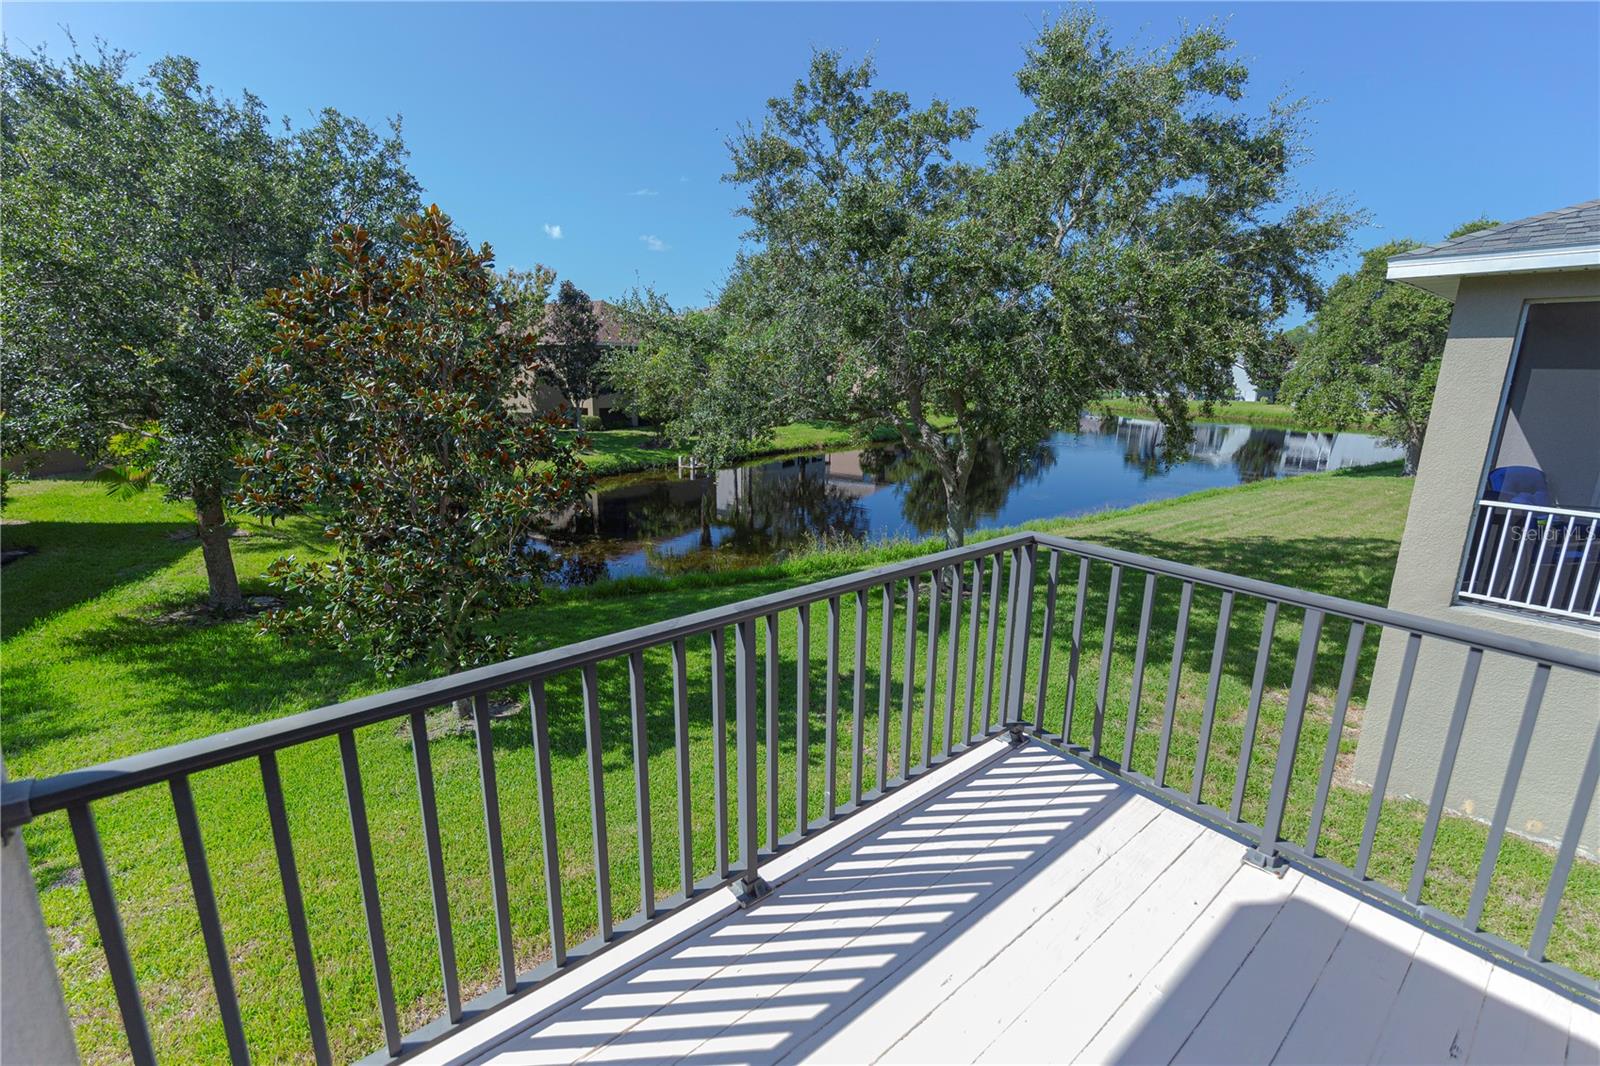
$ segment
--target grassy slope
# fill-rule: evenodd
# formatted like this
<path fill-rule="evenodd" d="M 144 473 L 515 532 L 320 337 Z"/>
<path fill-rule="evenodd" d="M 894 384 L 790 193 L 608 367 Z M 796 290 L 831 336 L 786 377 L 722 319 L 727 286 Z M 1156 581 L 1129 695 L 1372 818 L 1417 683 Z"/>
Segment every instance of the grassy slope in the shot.
<path fill-rule="evenodd" d="M 359 664 L 258 636 L 244 624 L 197 628 L 149 621 L 204 589 L 198 546 L 168 537 L 189 527 L 183 511 L 151 497 L 111 502 L 91 483 L 39 482 L 22 486 L 7 511 L 6 543 L 39 545 L 41 553 L 4 570 L 4 749 L 13 776 L 46 774 L 387 687 Z M 1386 598 L 1410 483 L 1389 473 L 1299 477 L 1042 526 L 1104 543 L 1375 603 Z M 167 794 L 157 787 L 96 806 L 160 1053 L 181 1061 L 225 1056 Z M 253 1049 L 263 1062 L 307 1056 L 305 1031 L 256 767 L 249 764 L 198 774 L 193 782 Z M 280 756 L 335 1055 L 354 1056 L 381 1043 L 335 745 L 323 740 Z M 409 738 L 388 723 L 360 732 L 362 766 L 397 991 L 411 1025 L 438 1012 L 438 979 Z M 756 571 L 633 581 L 557 595 L 507 626 L 527 652 L 767 592 L 922 549 L 905 544 L 805 557 Z M 63 816 L 45 817 L 27 833 L 86 1058 L 103 1061 L 124 1054 L 115 1007 Z M 466 986 L 481 990 L 492 978 L 496 950 L 472 741 L 448 736 L 432 744 L 460 967 Z M 529 966 L 548 952 L 527 721 L 519 715 L 494 726 L 518 962 Z M 557 822 L 570 939 L 595 922 L 592 852 L 576 684 L 567 677 L 550 683 Z M 619 918 L 635 910 L 640 899 L 625 674 L 615 663 L 600 670 L 614 909 Z M 678 879 L 668 662 L 655 654 L 647 661 L 656 887 L 669 892 Z M 1235 616 L 1204 798 L 1227 806 L 1261 612 L 1243 604 Z M 689 648 L 694 872 L 712 871 L 708 649 L 701 642 Z M 1215 602 L 1196 595 L 1168 780 L 1188 782 L 1214 627 Z M 1489 929 L 1525 937 L 1548 869 L 1548 852 L 1512 838 L 1504 851 Z M 1311 718 L 1299 751 L 1286 835 L 1303 834 L 1344 633 L 1339 626 L 1324 635 Z M 1550 954 L 1593 973 L 1600 969 L 1600 880 L 1591 864 L 1580 864 Z M 1280 619 L 1266 704 L 1245 791 L 1244 814 L 1259 817 L 1298 631 L 1290 616 Z M 1463 907 L 1483 828 L 1454 818 L 1444 824 L 1424 899 L 1447 910 Z M 1161 586 L 1135 749 L 1135 767 L 1152 771 L 1177 592 Z M 795 621 L 781 622 L 780 818 L 793 825 Z M 1373 873 L 1403 886 L 1422 819 L 1413 805 L 1386 805 Z M 274 555 L 316 549 L 307 524 L 289 523 L 235 542 L 247 588 Z M 1323 849 L 1347 862 L 1359 837 L 1365 795 L 1341 786 L 1331 799 Z M 1131 680 L 1131 625 L 1123 625 L 1108 686 L 1107 747 L 1119 752 Z M 878 597 L 869 597 L 865 787 L 875 786 Z M 1060 723 L 1067 625 L 1057 624 L 1047 725 Z M 1106 574 L 1092 572 L 1084 647 L 1099 650 Z M 1074 721 L 1075 736 L 1085 736 L 1099 657 L 1086 654 Z M 815 610 L 811 707 L 822 709 L 822 608 Z M 820 812 L 824 730 L 811 727 L 812 814 Z M 849 671 L 855 611 L 848 602 L 842 616 L 842 667 Z M 1141 588 L 1130 581 L 1118 606 L 1126 624 L 1136 615 Z M 848 782 L 849 714 L 843 714 L 841 782 Z M 899 760 L 897 729 L 890 728 L 890 767 Z M 899 625 L 891 679 L 900 677 Z M 920 752 L 920 714 L 910 750 Z"/>

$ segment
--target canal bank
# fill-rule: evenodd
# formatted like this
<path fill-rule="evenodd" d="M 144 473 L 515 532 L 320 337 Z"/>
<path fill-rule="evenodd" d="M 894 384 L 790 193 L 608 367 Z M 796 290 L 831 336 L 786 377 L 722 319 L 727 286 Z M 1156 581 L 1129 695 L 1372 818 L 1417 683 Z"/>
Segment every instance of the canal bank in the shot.
<path fill-rule="evenodd" d="M 802 453 L 691 473 L 674 469 L 599 481 L 585 502 L 548 528 L 536 546 L 552 554 L 559 583 L 579 586 L 624 577 L 747 567 L 820 546 L 923 539 L 943 530 L 943 496 L 938 477 L 916 456 L 893 444 Z M 1142 418 L 1085 416 L 1077 427 L 1013 454 L 987 448 L 972 479 L 963 525 L 970 534 L 1048 518 L 1077 516 L 1261 480 L 1357 467 L 1396 459 L 1400 453 L 1368 434 L 1306 432 L 1233 423 L 1200 423 L 1188 448 L 1171 449 L 1160 423 Z"/>

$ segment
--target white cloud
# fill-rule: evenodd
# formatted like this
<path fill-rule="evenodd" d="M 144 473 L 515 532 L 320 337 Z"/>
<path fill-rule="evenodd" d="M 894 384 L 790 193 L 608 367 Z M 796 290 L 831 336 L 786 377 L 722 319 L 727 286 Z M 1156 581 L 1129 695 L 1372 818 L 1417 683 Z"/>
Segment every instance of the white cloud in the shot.
<path fill-rule="evenodd" d="M 642 187 L 628 194 L 630 197 L 654 197 L 660 194 L 654 189 Z"/>
<path fill-rule="evenodd" d="M 548 238 L 555 240 L 559 240 L 563 238 L 563 232 L 562 227 L 558 224 L 544 223 L 543 229 Z"/>
<path fill-rule="evenodd" d="M 650 252 L 663 252 L 669 249 L 670 246 L 658 237 L 652 234 L 641 235 L 639 239 L 646 247 Z"/>

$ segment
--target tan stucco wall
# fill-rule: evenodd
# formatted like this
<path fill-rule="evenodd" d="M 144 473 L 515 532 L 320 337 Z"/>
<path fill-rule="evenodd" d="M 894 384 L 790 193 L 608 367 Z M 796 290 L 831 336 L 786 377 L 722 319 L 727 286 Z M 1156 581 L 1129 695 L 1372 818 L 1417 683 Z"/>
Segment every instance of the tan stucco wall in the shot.
<path fill-rule="evenodd" d="M 1389 601 L 1390 608 L 1574 649 L 1600 652 L 1600 632 L 1577 624 L 1538 620 L 1488 608 L 1451 603 L 1524 302 L 1544 298 L 1600 297 L 1600 269 L 1577 272 L 1518 275 L 1461 280 Z M 1509 821 L 1511 830 L 1543 840 L 1560 839 L 1570 816 L 1577 782 L 1600 721 L 1600 682 L 1558 668 L 1552 674 Z M 1490 653 L 1484 659 L 1447 796 L 1449 809 L 1489 820 L 1506 773 L 1509 749 L 1528 691 L 1533 665 Z M 1433 788 L 1446 729 L 1456 698 L 1466 650 L 1425 638 L 1405 712 L 1388 794 L 1427 799 Z M 1373 780 L 1395 690 L 1405 633 L 1384 632 L 1357 750 L 1355 775 L 1361 783 Z M 1589 854 L 1600 854 L 1600 804 L 1590 808 L 1580 846 Z"/>

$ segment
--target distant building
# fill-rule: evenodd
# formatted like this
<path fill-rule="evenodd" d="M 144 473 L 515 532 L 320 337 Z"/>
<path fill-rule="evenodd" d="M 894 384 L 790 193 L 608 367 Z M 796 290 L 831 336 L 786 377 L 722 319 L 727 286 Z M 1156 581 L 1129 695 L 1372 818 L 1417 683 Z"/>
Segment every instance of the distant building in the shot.
<path fill-rule="evenodd" d="M 536 369 L 524 378 L 524 390 L 511 400 L 514 409 L 531 414 L 546 414 L 559 410 L 563 403 L 562 394 L 552 383 L 539 377 Z M 595 300 L 592 305 L 600 324 L 598 340 L 603 350 L 637 348 L 638 339 L 630 333 L 615 308 L 605 301 Z M 580 413 L 588 415 L 603 415 L 613 412 L 620 413 L 621 399 L 617 393 L 604 389 L 594 396 L 577 402 Z M 630 416 L 630 421 L 637 425 L 637 419 Z"/>

